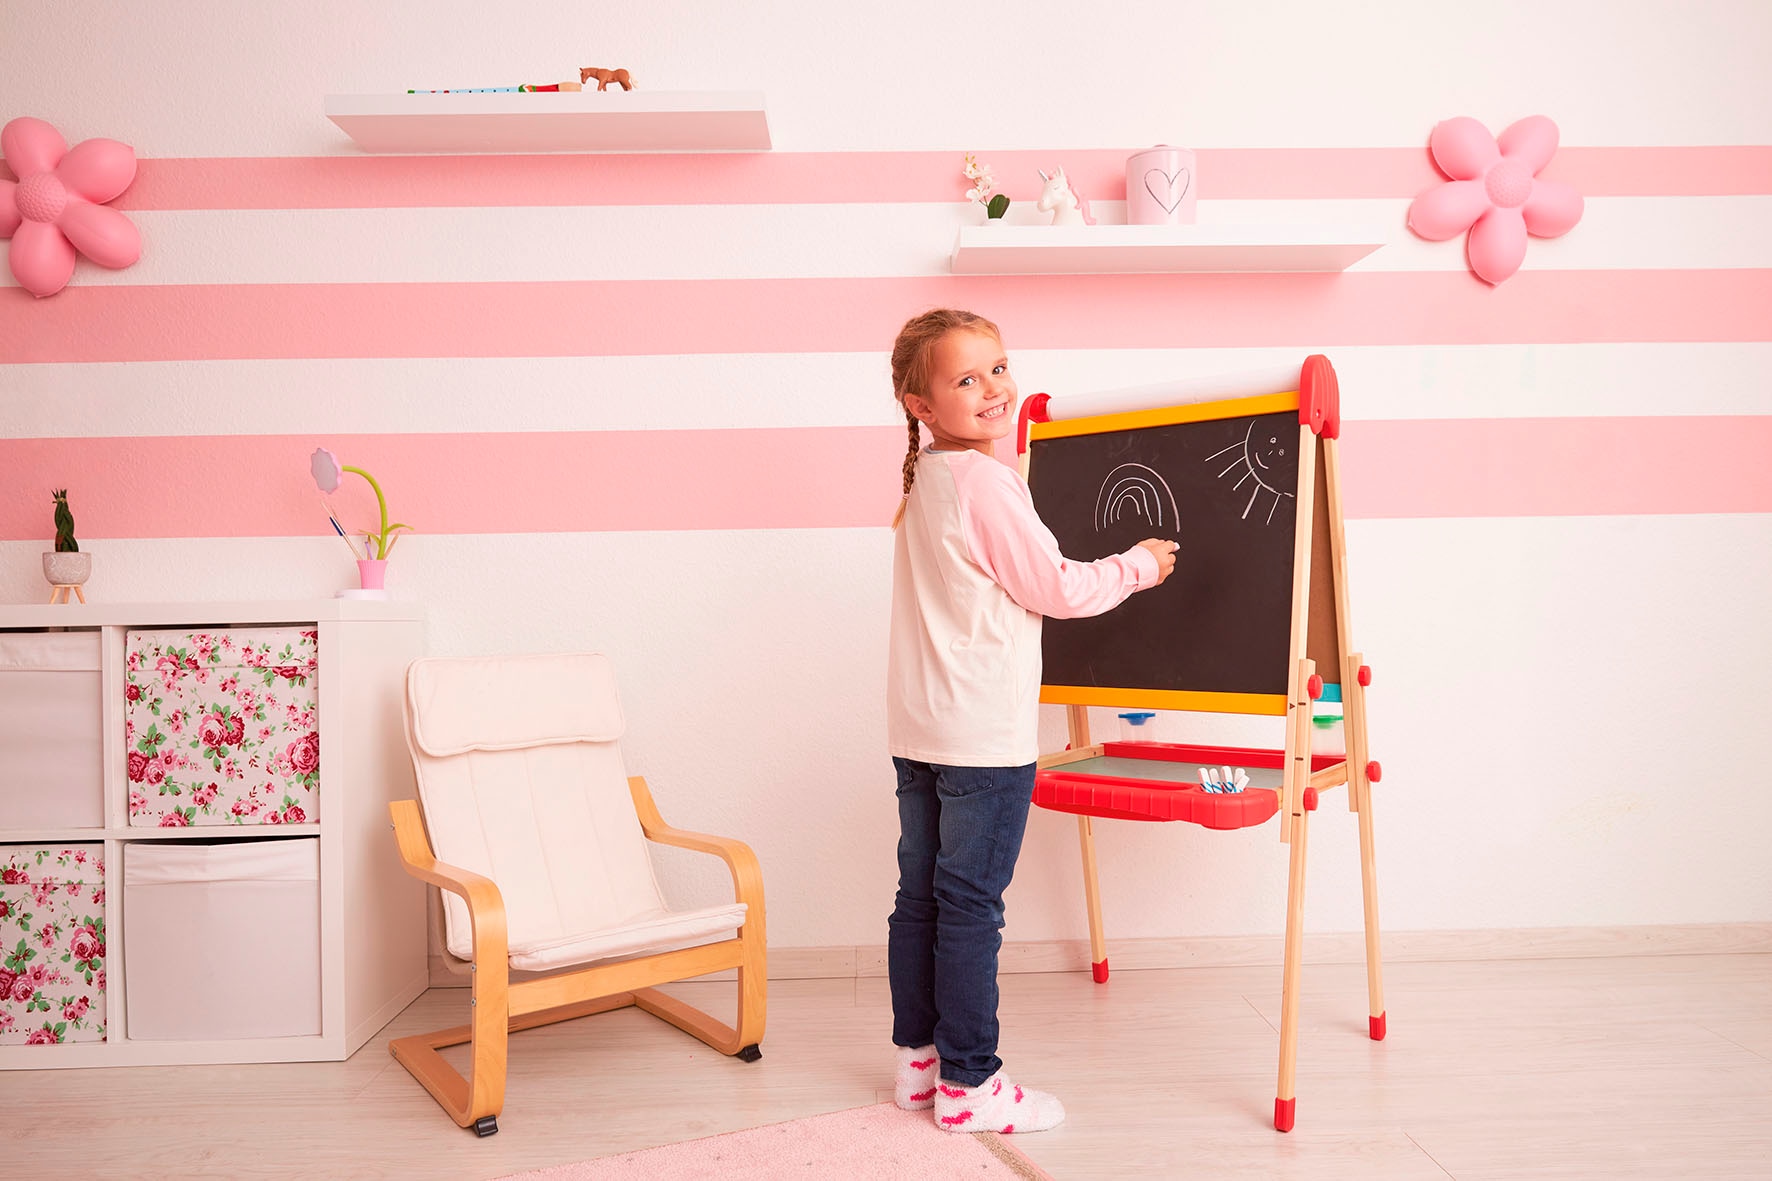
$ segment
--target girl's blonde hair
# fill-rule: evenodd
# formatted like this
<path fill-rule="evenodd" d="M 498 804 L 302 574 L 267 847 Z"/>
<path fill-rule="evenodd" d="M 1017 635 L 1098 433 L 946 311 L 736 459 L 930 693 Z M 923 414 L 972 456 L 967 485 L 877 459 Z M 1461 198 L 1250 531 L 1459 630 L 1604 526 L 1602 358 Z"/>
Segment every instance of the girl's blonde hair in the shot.
<path fill-rule="evenodd" d="M 902 520 L 915 477 L 916 463 L 921 446 L 920 421 L 905 404 L 905 395 L 913 393 L 928 399 L 931 357 L 934 346 L 950 332 L 964 330 L 990 336 L 1001 342 L 1001 334 L 995 323 L 972 312 L 939 307 L 908 320 L 897 336 L 891 354 L 891 372 L 895 398 L 904 409 L 908 430 L 908 450 L 902 466 L 903 494 L 891 526 L 896 529 Z"/>

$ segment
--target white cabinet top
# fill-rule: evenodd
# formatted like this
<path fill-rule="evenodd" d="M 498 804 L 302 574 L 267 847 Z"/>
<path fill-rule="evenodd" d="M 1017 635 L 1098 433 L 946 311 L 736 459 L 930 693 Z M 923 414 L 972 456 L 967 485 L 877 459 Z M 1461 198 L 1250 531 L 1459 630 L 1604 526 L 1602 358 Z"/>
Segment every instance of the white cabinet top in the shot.
<path fill-rule="evenodd" d="M 354 621 L 424 621 L 426 611 L 421 603 L 394 601 L 319 599 L 279 601 L 196 601 L 148 603 L 0 604 L 0 629 L 32 629 L 52 627 L 149 626 L 215 626 L 249 624 Z"/>

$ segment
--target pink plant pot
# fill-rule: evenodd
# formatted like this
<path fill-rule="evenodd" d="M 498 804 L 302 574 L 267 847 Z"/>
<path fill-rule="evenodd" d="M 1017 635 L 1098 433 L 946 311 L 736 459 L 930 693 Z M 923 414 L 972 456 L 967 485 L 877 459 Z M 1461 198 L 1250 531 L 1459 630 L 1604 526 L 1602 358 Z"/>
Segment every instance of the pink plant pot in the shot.
<path fill-rule="evenodd" d="M 357 560 L 361 588 L 367 590 L 385 590 L 385 569 L 387 564 L 385 559 Z"/>

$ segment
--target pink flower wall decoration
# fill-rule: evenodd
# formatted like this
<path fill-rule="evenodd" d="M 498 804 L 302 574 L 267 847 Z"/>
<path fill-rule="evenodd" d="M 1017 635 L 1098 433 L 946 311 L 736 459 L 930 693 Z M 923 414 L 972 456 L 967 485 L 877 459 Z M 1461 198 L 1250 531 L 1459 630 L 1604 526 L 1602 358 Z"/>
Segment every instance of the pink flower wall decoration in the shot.
<path fill-rule="evenodd" d="M 1531 116 L 1512 124 L 1496 138 L 1474 118 L 1458 117 L 1438 123 L 1431 134 L 1430 147 L 1434 162 L 1451 180 L 1419 194 L 1410 206 L 1407 223 L 1416 234 L 1431 241 L 1447 240 L 1469 229 L 1467 250 L 1471 270 L 1488 283 L 1497 285 L 1512 276 L 1524 261 L 1528 236 L 1557 237 L 1572 228 L 1583 213 L 1583 199 L 1570 185 L 1536 178 L 1557 151 L 1559 133 L 1554 122 L 1545 116 Z"/>
<path fill-rule="evenodd" d="M 43 120 L 20 116 L 0 128 L 0 150 L 17 181 L 0 180 L 0 237 L 10 238 L 9 258 L 12 273 L 21 285 L 39 298 L 55 294 L 67 284 L 75 269 L 76 251 L 109 268 L 126 268 L 139 258 L 142 241 L 132 221 L 104 204 L 118 197 L 134 179 L 137 164 L 132 148 L 112 139 L 88 138 L 70 150 L 55 128 Z"/>

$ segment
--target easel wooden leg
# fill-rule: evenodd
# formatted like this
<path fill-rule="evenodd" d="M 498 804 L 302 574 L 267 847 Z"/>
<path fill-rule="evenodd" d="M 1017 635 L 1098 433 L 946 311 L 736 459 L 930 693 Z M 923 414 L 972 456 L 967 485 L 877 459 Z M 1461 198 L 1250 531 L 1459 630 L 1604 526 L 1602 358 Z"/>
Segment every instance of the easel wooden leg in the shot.
<path fill-rule="evenodd" d="M 1299 1018 L 1304 896 L 1308 824 L 1308 811 L 1303 811 L 1295 820 L 1287 820 L 1293 827 L 1290 849 L 1289 887 L 1285 941 L 1278 1083 L 1273 1125 L 1278 1131 L 1289 1132 L 1294 1126 L 1296 1111 L 1295 1076 Z"/>
<path fill-rule="evenodd" d="M 1376 865 L 1373 838 L 1373 825 L 1371 801 L 1368 794 L 1360 811 L 1359 826 L 1369 993 L 1369 1035 L 1374 1040 L 1383 1040 L 1386 1035 L 1386 1013 L 1383 991 L 1376 881 Z"/>
<path fill-rule="evenodd" d="M 1100 983 L 1108 979 L 1109 970 L 1102 919 L 1096 855 L 1093 839 L 1091 817 L 1079 815 L 1078 820 L 1090 937 L 1092 975 L 1095 982 Z"/>
<path fill-rule="evenodd" d="M 1096 854 L 1090 817 L 1079 815 L 1079 834 L 1090 938 L 1092 974 L 1095 983 L 1105 982 L 1109 975 L 1101 908 Z M 1090 745 L 1090 731 L 1087 707 L 1073 705 L 1066 708 L 1071 750 L 1079 751 Z"/>
<path fill-rule="evenodd" d="M 1384 1040 L 1387 1030 L 1387 1015 L 1384 1003 L 1374 841 L 1365 686 L 1370 677 L 1360 653 L 1348 655 L 1343 679 L 1345 727 L 1348 741 L 1348 787 L 1351 807 L 1357 808 L 1359 833 L 1369 998 L 1369 1035 L 1374 1040 Z"/>
<path fill-rule="evenodd" d="M 1303 658 L 1295 667 L 1289 723 L 1287 758 L 1291 790 L 1286 792 L 1287 809 L 1280 818 L 1290 846 L 1287 915 L 1284 951 L 1279 1071 L 1273 1123 L 1277 1131 L 1288 1132 L 1294 1127 L 1296 1111 L 1295 1081 L 1302 960 L 1303 912 L 1309 813 L 1316 808 L 1317 791 L 1309 786 L 1310 693 L 1307 687 L 1315 672 L 1315 662 Z"/>

